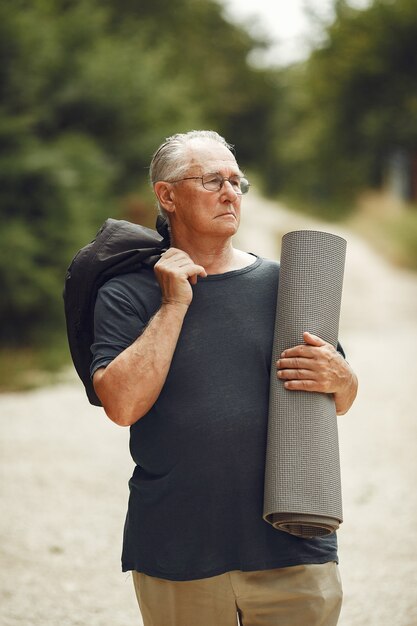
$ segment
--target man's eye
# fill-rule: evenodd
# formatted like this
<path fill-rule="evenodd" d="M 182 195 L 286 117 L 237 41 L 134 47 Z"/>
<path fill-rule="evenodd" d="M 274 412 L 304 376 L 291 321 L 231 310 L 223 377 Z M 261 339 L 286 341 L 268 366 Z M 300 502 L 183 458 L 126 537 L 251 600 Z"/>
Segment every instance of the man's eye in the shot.
<path fill-rule="evenodd" d="M 240 177 L 233 177 L 229 179 L 231 184 L 233 188 L 238 189 L 240 189 Z"/>
<path fill-rule="evenodd" d="M 210 184 L 216 184 L 221 185 L 222 181 L 222 178 L 219 176 L 215 174 L 211 175 L 207 175 L 205 178 L 205 183 Z"/>

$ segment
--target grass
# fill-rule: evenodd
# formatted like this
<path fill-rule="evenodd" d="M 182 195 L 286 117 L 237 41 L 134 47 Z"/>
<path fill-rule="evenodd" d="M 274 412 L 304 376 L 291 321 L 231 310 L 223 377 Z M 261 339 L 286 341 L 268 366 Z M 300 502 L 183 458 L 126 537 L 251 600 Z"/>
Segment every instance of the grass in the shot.
<path fill-rule="evenodd" d="M 0 347 L 0 392 L 25 391 L 64 380 L 72 376 L 72 365 L 65 337 L 58 337 L 49 343 L 48 348 L 27 347 L 23 348 L 13 347 Z"/>
<path fill-rule="evenodd" d="M 376 249 L 388 260 L 397 266 L 415 271 L 417 270 L 417 206 L 413 204 L 398 203 L 385 194 L 368 193 L 359 198 L 357 206 L 347 224 L 368 240 L 371 245 Z"/>
<path fill-rule="evenodd" d="M 386 193 L 368 191 L 357 198 L 356 202 L 349 204 L 343 201 L 321 204 L 311 202 L 291 196 L 279 198 L 282 203 L 290 209 L 307 216 L 327 220 L 348 226 L 360 235 L 390 262 L 396 266 L 416 271 L 417 267 L 417 205 L 400 202 Z"/>

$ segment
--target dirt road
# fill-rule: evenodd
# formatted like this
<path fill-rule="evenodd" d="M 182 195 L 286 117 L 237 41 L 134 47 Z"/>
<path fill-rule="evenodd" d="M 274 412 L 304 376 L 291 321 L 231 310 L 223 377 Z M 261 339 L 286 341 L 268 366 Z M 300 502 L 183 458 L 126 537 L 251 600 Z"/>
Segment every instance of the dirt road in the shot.
<path fill-rule="evenodd" d="M 359 397 L 349 414 L 339 419 L 345 520 L 339 532 L 340 556 L 345 597 L 340 626 L 417 626 L 417 491 L 415 485 L 417 475 L 415 391 L 417 380 L 414 352 L 417 345 L 417 276 L 390 267 L 356 236 L 339 228 L 302 219 L 254 196 L 245 199 L 245 211 L 238 243 L 243 248 L 276 259 L 281 234 L 295 228 L 316 228 L 338 233 L 349 239 L 340 336 L 349 359 L 359 374 L 361 383 Z M 60 385 L 27 393 L 0 395 L 0 504 L 0 626 L 114 626 L 141 625 L 129 575 L 120 573 L 120 546 L 127 499 L 127 482 L 132 468 L 128 452 L 128 431 L 112 424 L 99 409 L 89 406 L 79 383 L 72 377 Z"/>

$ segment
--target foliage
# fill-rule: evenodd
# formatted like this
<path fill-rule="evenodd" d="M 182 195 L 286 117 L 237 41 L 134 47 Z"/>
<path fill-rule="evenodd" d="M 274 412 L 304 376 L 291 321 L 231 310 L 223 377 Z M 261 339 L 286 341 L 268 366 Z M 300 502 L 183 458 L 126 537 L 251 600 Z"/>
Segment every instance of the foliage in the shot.
<path fill-rule="evenodd" d="M 155 0 L 151 3 L 141 0 L 18 0 L 0 4 L 0 252 L 0 282 L 3 288 L 0 309 L 0 344 L 12 346 L 44 345 L 63 324 L 61 295 L 65 270 L 76 249 L 90 240 L 105 217 L 121 215 L 122 206 L 129 217 L 140 215 L 146 223 L 150 195 L 144 192 L 150 155 L 165 136 L 195 127 L 214 127 L 242 149 L 239 157 L 252 167 L 261 162 L 268 137 L 267 126 L 275 91 L 269 80 L 269 72 L 250 68 L 246 59 L 253 48 L 262 44 L 223 18 L 220 6 L 213 0 Z"/>
<path fill-rule="evenodd" d="M 288 190 L 312 201 L 333 204 L 336 198 L 344 198 L 346 206 L 350 205 L 354 194 L 363 186 L 380 186 L 388 157 L 397 147 L 417 153 L 417 84 L 415 78 L 417 71 L 417 14 L 414 0 L 377 0 L 366 10 L 353 9 L 345 0 L 335 0 L 335 20 L 327 28 L 325 41 L 304 64 L 284 70 L 281 77 L 286 100 L 277 120 L 277 131 L 281 138 L 275 154 Z"/>
<path fill-rule="evenodd" d="M 319 205 L 341 215 L 359 188 L 380 184 L 387 156 L 398 148 L 417 154 L 417 14 L 414 0 L 375 0 L 367 10 L 352 9 L 346 0 L 335 0 L 335 19 L 326 29 L 323 43 L 306 62 L 282 69 L 258 69 L 247 62 L 253 51 L 264 44 L 241 27 L 226 21 L 217 0 L 18 0 L 0 3 L 0 285 L 0 346 L 27 350 L 53 342 L 63 332 L 62 291 L 65 270 L 76 250 L 90 240 L 106 216 L 123 217 L 152 225 L 154 208 L 147 183 L 147 169 L 152 153 L 166 135 L 195 128 L 215 128 L 238 147 L 238 158 L 267 192 L 286 194 L 312 210 Z"/>

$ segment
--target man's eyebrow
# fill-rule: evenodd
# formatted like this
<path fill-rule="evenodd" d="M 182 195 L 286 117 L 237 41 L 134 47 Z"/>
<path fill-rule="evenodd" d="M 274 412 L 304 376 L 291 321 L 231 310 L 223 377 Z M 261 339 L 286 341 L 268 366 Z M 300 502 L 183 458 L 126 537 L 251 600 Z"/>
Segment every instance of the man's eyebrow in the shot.
<path fill-rule="evenodd" d="M 202 173 L 203 176 L 212 175 L 217 175 L 223 177 L 223 174 L 219 171 L 210 171 L 203 174 Z M 246 175 L 239 169 L 241 168 L 238 168 L 238 172 L 235 173 L 235 172 L 230 175 L 231 176 L 238 176 L 243 177 Z"/>

